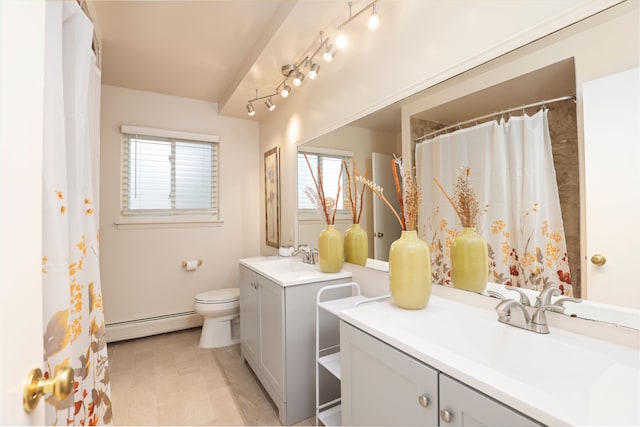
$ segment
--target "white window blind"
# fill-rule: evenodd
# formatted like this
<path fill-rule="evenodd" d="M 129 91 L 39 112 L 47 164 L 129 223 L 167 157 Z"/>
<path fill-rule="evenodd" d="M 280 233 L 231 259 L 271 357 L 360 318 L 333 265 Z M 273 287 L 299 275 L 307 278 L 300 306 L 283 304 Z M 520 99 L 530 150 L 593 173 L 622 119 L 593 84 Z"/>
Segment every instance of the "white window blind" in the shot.
<path fill-rule="evenodd" d="M 322 181 L 325 197 L 335 199 L 337 193 L 341 166 L 343 160 L 347 160 L 348 165 L 351 161 L 351 153 L 347 152 L 341 153 L 332 153 L 305 151 L 309 162 L 313 170 L 314 175 L 318 180 L 318 164 L 320 164 L 320 168 L 322 175 Z M 316 188 L 308 166 L 303 153 L 299 151 L 298 156 L 298 210 L 315 210 L 315 207 L 305 192 L 305 188 L 309 187 L 315 192 Z M 346 174 L 343 173 L 340 182 L 340 195 L 338 201 L 338 211 L 344 210 L 344 193 L 347 183 Z"/>
<path fill-rule="evenodd" d="M 125 130 L 138 130 L 138 128 L 128 128 L 123 125 L 122 175 L 122 213 L 127 216 L 200 214 L 217 215 L 218 211 L 217 189 L 218 161 L 218 142 L 192 140 L 181 138 L 174 132 L 167 132 L 168 137 L 160 136 L 161 131 L 150 130 L 147 135 L 136 133 L 126 133 Z"/>

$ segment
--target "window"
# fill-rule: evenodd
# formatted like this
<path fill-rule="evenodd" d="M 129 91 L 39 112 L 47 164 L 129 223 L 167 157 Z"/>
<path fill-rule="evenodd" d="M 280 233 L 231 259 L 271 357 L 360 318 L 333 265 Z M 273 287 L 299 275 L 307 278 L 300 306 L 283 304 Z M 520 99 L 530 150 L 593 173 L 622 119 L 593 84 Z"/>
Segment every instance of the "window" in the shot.
<path fill-rule="evenodd" d="M 305 150 L 309 163 L 313 169 L 314 175 L 318 180 L 318 164 L 322 174 L 322 181 L 325 197 L 335 199 L 338 189 L 338 178 L 343 160 L 350 164 L 352 156 L 351 152 L 323 149 L 309 148 L 310 151 Z M 298 151 L 298 209 L 302 211 L 315 211 L 315 207 L 305 192 L 306 188 L 309 187 L 315 192 L 316 188 L 308 166 L 302 151 Z M 347 213 L 348 212 L 344 207 L 344 191 L 348 184 L 346 174 L 343 173 L 340 184 L 340 195 L 338 201 L 338 213 Z"/>
<path fill-rule="evenodd" d="M 218 138 L 213 136 L 190 134 L 126 126 L 122 126 L 123 139 L 122 162 L 122 213 L 126 216 L 183 215 L 207 215 L 217 217 L 218 211 L 217 191 L 218 151 Z"/>

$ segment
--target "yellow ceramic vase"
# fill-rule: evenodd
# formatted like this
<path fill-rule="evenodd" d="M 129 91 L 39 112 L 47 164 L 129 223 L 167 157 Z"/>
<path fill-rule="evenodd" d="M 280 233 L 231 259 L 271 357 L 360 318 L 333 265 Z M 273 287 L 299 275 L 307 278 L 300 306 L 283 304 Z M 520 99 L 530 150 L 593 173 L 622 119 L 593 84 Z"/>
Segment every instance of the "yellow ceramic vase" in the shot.
<path fill-rule="evenodd" d="M 431 261 L 427 243 L 417 237 L 417 231 L 402 231 L 401 237 L 392 244 L 389 253 L 389 268 L 390 290 L 394 304 L 401 308 L 408 309 L 422 309 L 428 302 L 431 292 L 432 279 L 431 274 Z"/>
<path fill-rule="evenodd" d="M 327 273 L 333 273 L 341 271 L 344 261 L 344 245 L 342 233 L 336 229 L 334 225 L 327 225 L 327 227 L 320 233 L 318 243 L 318 250 L 320 270 Z"/>
<path fill-rule="evenodd" d="M 368 237 L 366 232 L 361 228 L 360 224 L 353 224 L 345 233 L 345 261 L 347 262 L 364 266 L 366 263 L 368 256 Z"/>
<path fill-rule="evenodd" d="M 464 227 L 461 233 L 456 236 L 451 247 L 451 274 L 453 286 L 457 288 L 481 293 L 485 290 L 487 283 L 489 271 L 488 260 L 488 250 L 486 241 L 477 233 L 475 228 L 471 227 Z"/>

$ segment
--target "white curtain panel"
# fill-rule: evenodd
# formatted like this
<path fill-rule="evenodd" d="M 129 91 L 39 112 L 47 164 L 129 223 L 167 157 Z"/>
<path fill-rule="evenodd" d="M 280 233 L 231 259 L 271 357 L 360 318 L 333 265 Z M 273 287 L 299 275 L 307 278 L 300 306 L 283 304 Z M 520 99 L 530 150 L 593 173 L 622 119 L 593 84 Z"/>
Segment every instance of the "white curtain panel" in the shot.
<path fill-rule="evenodd" d="M 105 330 L 98 257 L 98 229 L 100 73 L 96 66 L 96 59 L 91 49 L 93 26 L 76 2 L 48 1 L 46 15 L 45 84 L 43 183 L 43 245 L 44 357 L 45 372 L 50 378 L 59 366 L 68 365 L 74 369 L 74 390 L 68 398 L 60 401 L 51 396 L 46 399 L 45 423 L 51 425 L 87 425 L 110 424 L 112 417 Z"/>
<path fill-rule="evenodd" d="M 565 295 L 571 295 L 571 281 L 560 205 L 552 154 L 546 109 L 542 109 L 532 116 L 512 117 L 507 120 L 493 121 L 439 136 L 416 145 L 416 172 L 424 196 L 419 212 L 419 236 L 430 244 L 434 282 L 451 286 L 450 248 L 454 238 L 461 229 L 461 225 L 451 205 L 434 183 L 434 177 L 439 180 L 449 195 L 453 197 L 456 174 L 464 167 L 471 167 L 470 179 L 478 197 L 482 212 L 476 228 L 489 244 L 490 282 L 537 290 L 548 284 L 558 284 Z"/>

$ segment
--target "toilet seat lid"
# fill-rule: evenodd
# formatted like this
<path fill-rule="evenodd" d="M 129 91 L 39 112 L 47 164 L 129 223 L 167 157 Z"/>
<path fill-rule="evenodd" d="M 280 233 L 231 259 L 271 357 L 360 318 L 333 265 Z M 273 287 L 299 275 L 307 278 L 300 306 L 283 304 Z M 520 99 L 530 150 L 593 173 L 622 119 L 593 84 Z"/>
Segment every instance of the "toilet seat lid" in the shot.
<path fill-rule="evenodd" d="M 222 289 L 212 290 L 195 295 L 195 301 L 201 303 L 220 303 L 231 302 L 239 300 L 239 288 L 224 288 Z"/>

